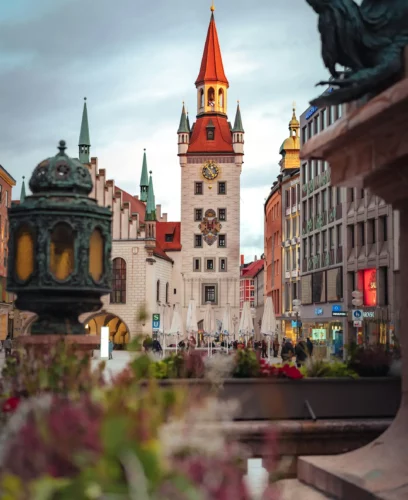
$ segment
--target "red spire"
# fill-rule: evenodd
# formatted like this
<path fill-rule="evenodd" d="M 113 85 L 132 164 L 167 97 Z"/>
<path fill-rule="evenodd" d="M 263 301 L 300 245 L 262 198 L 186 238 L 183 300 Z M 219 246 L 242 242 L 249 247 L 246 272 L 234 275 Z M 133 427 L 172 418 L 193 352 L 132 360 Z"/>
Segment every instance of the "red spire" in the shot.
<path fill-rule="evenodd" d="M 211 81 L 224 83 L 229 87 L 229 83 L 225 75 L 223 65 L 220 47 L 218 37 L 214 16 L 212 12 L 209 26 L 205 45 L 202 60 L 199 74 L 195 83 L 197 86 L 205 82 Z"/>

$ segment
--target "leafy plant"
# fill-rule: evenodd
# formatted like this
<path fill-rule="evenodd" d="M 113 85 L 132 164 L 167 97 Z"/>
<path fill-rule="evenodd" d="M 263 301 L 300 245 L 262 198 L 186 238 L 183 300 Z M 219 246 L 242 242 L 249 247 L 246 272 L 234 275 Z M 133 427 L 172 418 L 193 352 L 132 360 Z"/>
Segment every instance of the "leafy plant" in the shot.
<path fill-rule="evenodd" d="M 252 378 L 260 376 L 260 363 L 254 351 L 249 349 L 237 349 L 235 356 L 236 364 L 233 372 L 233 376 L 237 378 Z"/>
<path fill-rule="evenodd" d="M 329 362 L 322 360 L 309 357 L 305 363 L 300 370 L 302 374 L 306 377 L 311 378 L 321 378 L 350 377 L 355 378 L 359 375 L 353 370 L 345 363 L 337 361 L 335 362 Z"/>
<path fill-rule="evenodd" d="M 365 347 L 361 346 L 349 351 L 349 357 L 348 364 L 349 368 L 355 371 L 359 376 L 366 377 L 376 377 L 387 376 L 389 372 L 392 358 L 390 354 L 381 346 Z"/>

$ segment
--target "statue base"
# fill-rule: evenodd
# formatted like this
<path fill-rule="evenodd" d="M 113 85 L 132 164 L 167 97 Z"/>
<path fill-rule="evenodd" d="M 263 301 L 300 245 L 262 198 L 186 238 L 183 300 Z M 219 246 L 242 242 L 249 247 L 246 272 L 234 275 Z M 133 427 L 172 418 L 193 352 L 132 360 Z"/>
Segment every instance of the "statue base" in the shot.
<path fill-rule="evenodd" d="M 300 480 L 335 499 L 346 500 L 395 500 L 408 498 L 408 295 L 404 287 L 408 280 L 408 182 L 408 47 L 405 52 L 407 64 L 406 77 L 365 104 L 357 103 L 348 106 L 347 113 L 336 123 L 311 139 L 302 148 L 300 154 L 303 159 L 324 159 L 330 163 L 332 185 L 368 189 L 400 212 L 398 222 L 394 222 L 393 228 L 399 235 L 399 254 L 398 265 L 389 271 L 398 273 L 398 296 L 394 305 L 399 311 L 398 335 L 402 354 L 402 398 L 399 412 L 387 431 L 372 443 L 351 453 L 330 457 L 302 457 L 298 463 L 298 476 Z"/>

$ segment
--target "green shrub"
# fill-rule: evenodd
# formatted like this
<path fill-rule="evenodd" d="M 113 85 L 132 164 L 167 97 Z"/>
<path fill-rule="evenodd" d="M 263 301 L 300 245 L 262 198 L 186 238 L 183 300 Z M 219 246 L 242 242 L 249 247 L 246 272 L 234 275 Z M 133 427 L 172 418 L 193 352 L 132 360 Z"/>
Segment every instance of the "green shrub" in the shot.
<path fill-rule="evenodd" d="M 310 378 L 325 378 L 348 377 L 356 378 L 359 375 L 353 370 L 345 363 L 337 361 L 335 362 L 329 362 L 322 360 L 314 360 L 313 358 L 309 358 L 306 362 L 301 368 L 301 372 L 305 377 Z"/>

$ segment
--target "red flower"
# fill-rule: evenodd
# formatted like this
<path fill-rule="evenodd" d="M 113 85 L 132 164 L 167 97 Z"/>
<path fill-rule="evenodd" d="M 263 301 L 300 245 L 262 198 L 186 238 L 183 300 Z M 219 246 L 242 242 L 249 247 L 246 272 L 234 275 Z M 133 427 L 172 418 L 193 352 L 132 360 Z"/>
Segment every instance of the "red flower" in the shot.
<path fill-rule="evenodd" d="M 285 364 L 281 369 L 281 373 L 286 377 L 294 380 L 301 379 L 303 378 L 303 374 L 299 371 L 297 367 L 288 365 L 289 364 Z"/>
<path fill-rule="evenodd" d="M 20 403 L 20 398 L 16 397 L 10 397 L 3 403 L 2 408 L 2 412 L 5 413 L 13 412 L 16 410 Z"/>

